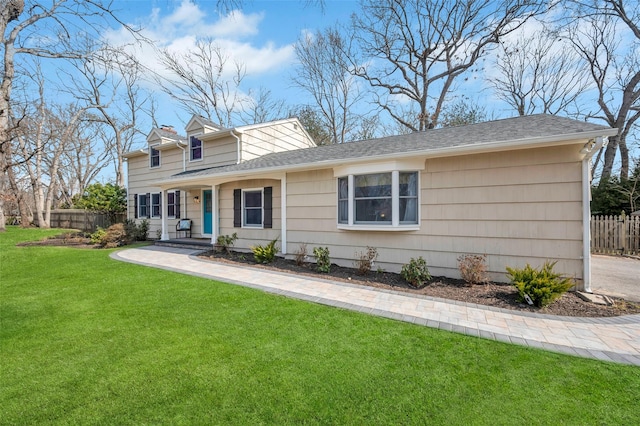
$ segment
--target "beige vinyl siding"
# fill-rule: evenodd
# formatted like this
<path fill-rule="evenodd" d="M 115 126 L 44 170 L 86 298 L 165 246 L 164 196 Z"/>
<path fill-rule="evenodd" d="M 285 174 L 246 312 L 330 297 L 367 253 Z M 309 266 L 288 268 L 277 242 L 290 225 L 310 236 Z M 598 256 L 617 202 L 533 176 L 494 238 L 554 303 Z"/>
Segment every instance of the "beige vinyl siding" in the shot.
<path fill-rule="evenodd" d="M 264 245 L 276 238 L 281 239 L 281 184 L 279 180 L 265 179 L 257 179 L 223 184 L 219 187 L 220 231 L 220 235 L 231 235 L 235 232 L 238 236 L 238 239 L 234 245 L 235 248 L 242 250 L 249 250 L 251 246 L 258 244 Z M 272 213 L 273 223 L 272 228 L 237 228 L 233 227 L 234 207 L 233 191 L 236 189 L 260 189 L 266 187 L 272 187 Z"/>
<path fill-rule="evenodd" d="M 127 162 L 128 172 L 128 201 L 129 205 L 128 214 L 129 219 L 134 219 L 135 215 L 134 210 L 135 203 L 134 194 L 160 193 L 161 189 L 157 185 L 158 181 L 182 171 L 182 150 L 161 150 L 161 167 L 150 169 L 148 155 L 138 156 L 129 158 Z M 197 195 L 202 199 L 201 190 L 195 189 L 186 191 L 181 188 L 173 188 L 181 191 L 181 217 L 193 220 L 192 232 L 193 236 L 199 236 L 202 231 L 202 204 L 193 203 L 193 197 Z M 149 218 L 150 229 L 149 238 L 156 238 L 158 230 L 161 230 L 161 218 Z M 176 238 L 175 225 L 179 219 L 168 219 L 168 229 L 170 238 Z M 162 206 L 162 212 L 166 215 L 166 206 Z"/>
<path fill-rule="evenodd" d="M 187 151 L 187 170 L 196 170 L 209 167 L 213 167 L 234 164 L 237 162 L 237 142 L 233 137 L 229 136 L 211 141 L 203 141 L 203 160 L 189 161 L 189 146 L 185 147 Z M 181 156 L 183 151 L 178 150 Z"/>
<path fill-rule="evenodd" d="M 315 146 L 305 133 L 300 125 L 292 121 L 282 123 L 254 128 L 250 129 L 242 133 L 242 160 L 245 161 L 270 153 L 286 151 Z"/>
<path fill-rule="evenodd" d="M 292 173 L 287 175 L 288 205 L 288 250 L 291 254 L 303 243 L 307 243 L 309 254 L 315 246 L 328 246 L 335 262 L 351 267 L 357 252 L 361 252 L 368 246 L 378 248 L 380 267 L 396 272 L 413 257 L 424 256 L 433 275 L 459 276 L 456 257 L 466 253 L 487 254 L 488 265 L 494 279 L 505 280 L 505 266 L 541 265 L 545 260 L 558 260 L 557 270 L 577 278 L 582 278 L 581 165 L 578 153 L 581 145 L 451 157 L 425 160 L 425 170 L 420 172 L 421 204 L 420 231 L 358 231 L 337 229 L 336 182 L 332 170 Z"/>

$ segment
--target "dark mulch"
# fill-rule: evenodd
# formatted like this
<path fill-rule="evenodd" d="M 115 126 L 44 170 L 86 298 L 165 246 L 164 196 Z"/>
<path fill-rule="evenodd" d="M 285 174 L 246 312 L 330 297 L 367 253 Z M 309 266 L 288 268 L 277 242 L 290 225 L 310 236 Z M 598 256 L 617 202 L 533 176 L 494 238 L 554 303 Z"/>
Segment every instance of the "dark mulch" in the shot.
<path fill-rule="evenodd" d="M 92 244 L 88 234 L 81 232 L 71 232 L 58 235 L 48 237 L 48 238 L 38 241 L 30 241 L 19 243 L 16 246 L 68 246 L 78 248 L 101 248 L 97 245 Z"/>
<path fill-rule="evenodd" d="M 332 265 L 328 274 L 315 271 L 315 264 L 308 263 L 302 266 L 297 265 L 293 260 L 278 258 L 272 263 L 267 265 L 256 264 L 252 254 L 233 252 L 229 253 L 213 251 L 201 254 L 202 258 L 228 263 L 297 274 L 379 288 L 471 303 L 521 311 L 576 317 L 607 317 L 640 313 L 640 304 L 613 298 L 616 303 L 612 306 L 603 306 L 584 301 L 573 292 L 567 293 L 549 306 L 542 309 L 517 302 L 517 292 L 512 285 L 500 283 L 469 285 L 463 281 L 444 277 L 434 277 L 424 288 L 416 289 L 410 286 L 399 274 L 373 271 L 363 276 L 358 274 L 356 269 Z"/>

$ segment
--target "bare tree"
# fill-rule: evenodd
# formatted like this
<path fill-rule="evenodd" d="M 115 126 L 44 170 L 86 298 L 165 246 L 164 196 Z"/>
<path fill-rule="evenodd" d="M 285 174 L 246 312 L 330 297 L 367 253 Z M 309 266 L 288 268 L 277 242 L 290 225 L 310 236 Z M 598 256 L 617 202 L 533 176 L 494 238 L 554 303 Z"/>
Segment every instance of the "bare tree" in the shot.
<path fill-rule="evenodd" d="M 6 194 L 9 184 L 6 171 L 14 164 L 11 156 L 12 150 L 9 145 L 14 142 L 13 127 L 10 122 L 12 90 L 16 74 L 16 58 L 23 56 L 34 56 L 46 58 L 82 58 L 82 53 L 73 44 L 76 33 L 98 35 L 103 24 L 116 22 L 122 24 L 113 12 L 111 1 L 93 0 L 57 0 L 45 2 L 34 0 L 0 0 L 0 44 L 2 48 L 2 55 L 0 89 L 0 194 Z M 4 197 L 0 197 L 0 232 L 5 230 Z"/>
<path fill-rule="evenodd" d="M 436 126 L 447 96 L 453 90 L 457 78 L 474 67 L 478 61 L 506 35 L 516 30 L 530 18 L 544 10 L 546 2 L 529 0 L 504 0 L 498 3 L 491 0 L 364 0 L 362 12 L 352 17 L 354 35 L 364 56 L 372 59 L 367 63 L 356 63 L 353 72 L 367 81 L 372 87 L 381 93 L 377 102 L 393 119 L 412 131 L 421 131 Z M 410 119 L 397 112 L 397 104 L 407 101 L 416 106 L 417 116 Z"/>
<path fill-rule="evenodd" d="M 521 35 L 513 42 L 502 42 L 494 64 L 498 74 L 488 79 L 498 97 L 508 104 L 520 116 L 538 113 L 571 115 L 577 113 L 575 106 L 578 98 L 583 95 L 588 86 L 588 76 L 579 55 L 572 49 L 569 40 L 563 40 L 556 31 L 542 30 L 530 36 Z"/>
<path fill-rule="evenodd" d="M 246 74 L 244 65 L 234 62 L 229 64 L 230 58 L 218 44 L 213 39 L 197 40 L 195 50 L 182 53 L 175 53 L 165 49 L 160 52 L 160 61 L 169 73 L 168 77 L 157 75 L 156 79 L 159 86 L 185 110 L 191 114 L 203 115 L 207 118 L 227 127 L 232 127 L 238 116 L 247 102 L 247 98 L 239 90 L 240 85 Z"/>
<path fill-rule="evenodd" d="M 456 102 L 451 103 L 444 106 L 441 116 L 440 123 L 441 127 L 450 127 L 477 123 L 486 121 L 487 115 L 485 108 L 477 103 L 469 100 L 460 99 Z"/>
<path fill-rule="evenodd" d="M 289 116 L 286 106 L 286 101 L 283 99 L 278 99 L 274 98 L 271 91 L 265 88 L 260 88 L 257 92 L 249 91 L 248 98 L 242 114 L 243 123 L 248 124 L 253 124 L 266 122 L 285 118 Z"/>
<path fill-rule="evenodd" d="M 363 96 L 358 87 L 354 76 L 349 73 L 349 58 L 352 54 L 347 41 L 336 28 L 330 28 L 314 34 L 304 34 L 296 44 L 295 49 L 300 66 L 298 67 L 297 74 L 293 79 L 294 83 L 312 96 L 315 102 L 315 106 L 321 117 L 324 125 L 331 133 L 331 143 L 342 143 L 354 139 L 361 117 L 355 112 Z"/>
<path fill-rule="evenodd" d="M 108 46 L 97 46 L 94 40 L 86 40 L 87 60 L 74 61 L 75 69 L 83 78 L 74 77 L 70 74 L 66 80 L 73 83 L 67 85 L 67 89 L 73 96 L 84 104 L 94 106 L 98 114 L 91 117 L 105 125 L 107 129 L 93 133 L 101 138 L 105 151 L 112 153 L 117 185 L 125 186 L 124 153 L 130 151 L 136 136 L 144 133 L 138 128 L 140 115 L 146 104 L 150 102 L 151 95 L 141 89 L 140 84 L 144 69 L 137 60 L 126 53 L 123 48 L 115 48 Z"/>
<path fill-rule="evenodd" d="M 619 128 L 618 136 L 610 137 L 605 153 L 600 183 L 606 182 L 612 175 L 616 155 L 619 151 L 621 166 L 619 176 L 621 180 L 627 179 L 629 175 L 629 150 L 627 144 L 627 138 L 640 116 L 640 3 L 617 0 L 572 0 L 567 3 L 574 6 L 569 17 L 568 35 L 576 50 L 582 57 L 590 74 L 591 79 L 597 90 L 597 103 L 599 110 L 587 113 L 587 118 L 595 118 L 603 121 L 613 128 Z M 623 44 L 622 32 L 629 34 L 631 41 L 627 44 Z"/>

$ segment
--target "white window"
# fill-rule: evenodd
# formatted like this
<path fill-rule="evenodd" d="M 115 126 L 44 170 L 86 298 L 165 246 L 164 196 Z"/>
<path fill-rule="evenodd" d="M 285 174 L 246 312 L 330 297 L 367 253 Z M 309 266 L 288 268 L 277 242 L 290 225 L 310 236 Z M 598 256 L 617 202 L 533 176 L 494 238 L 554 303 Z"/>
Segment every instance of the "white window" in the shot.
<path fill-rule="evenodd" d="M 172 219 L 180 217 L 180 191 L 171 191 L 167 193 L 167 217 Z"/>
<path fill-rule="evenodd" d="M 260 190 L 243 190 L 243 226 L 248 227 L 262 227 L 263 223 L 263 192 L 261 188 Z"/>
<path fill-rule="evenodd" d="M 159 193 L 152 193 L 151 196 L 151 217 L 153 218 L 157 218 L 161 217 L 161 194 Z"/>
<path fill-rule="evenodd" d="M 149 199 L 149 195 L 147 194 L 139 194 L 138 197 L 138 217 L 143 218 L 149 217 L 149 211 L 148 207 Z"/>
<path fill-rule="evenodd" d="M 189 149 L 190 155 L 190 161 L 194 161 L 201 160 L 203 155 L 203 151 L 202 141 L 199 139 L 191 135 L 190 140 L 190 145 Z"/>
<path fill-rule="evenodd" d="M 393 171 L 391 172 L 351 175 L 338 178 L 338 223 L 354 228 L 370 226 L 375 227 L 400 228 L 418 224 L 418 171 L 405 172 Z"/>
<path fill-rule="evenodd" d="M 160 165 L 160 151 L 153 146 L 150 146 L 149 149 L 150 167 L 152 168 L 159 167 Z"/>

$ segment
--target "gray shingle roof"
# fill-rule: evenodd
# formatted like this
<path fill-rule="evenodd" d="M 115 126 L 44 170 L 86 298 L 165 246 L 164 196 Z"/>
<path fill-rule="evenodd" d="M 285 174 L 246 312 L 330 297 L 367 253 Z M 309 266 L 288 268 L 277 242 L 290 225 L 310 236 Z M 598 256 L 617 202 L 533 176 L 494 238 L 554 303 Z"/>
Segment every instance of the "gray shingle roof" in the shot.
<path fill-rule="evenodd" d="M 403 135 L 391 136 L 355 142 L 309 148 L 270 154 L 238 164 L 184 172 L 173 176 L 174 178 L 183 177 L 211 176 L 222 173 L 231 173 L 252 170 L 267 169 L 324 162 L 347 161 L 372 157 L 396 156 L 400 154 L 421 153 L 465 147 L 476 147 L 480 148 L 484 145 L 538 138 L 550 138 L 556 136 L 575 134 L 578 139 L 580 133 L 596 131 L 609 131 L 613 130 L 608 127 L 551 115 L 543 114 L 511 118 L 462 126 L 437 129 Z"/>
<path fill-rule="evenodd" d="M 183 141 L 187 139 L 186 136 L 180 135 L 176 133 L 162 129 L 163 128 L 157 128 L 153 130 L 156 130 L 161 136 L 161 137 L 177 141 L 179 140 L 183 140 Z"/>

